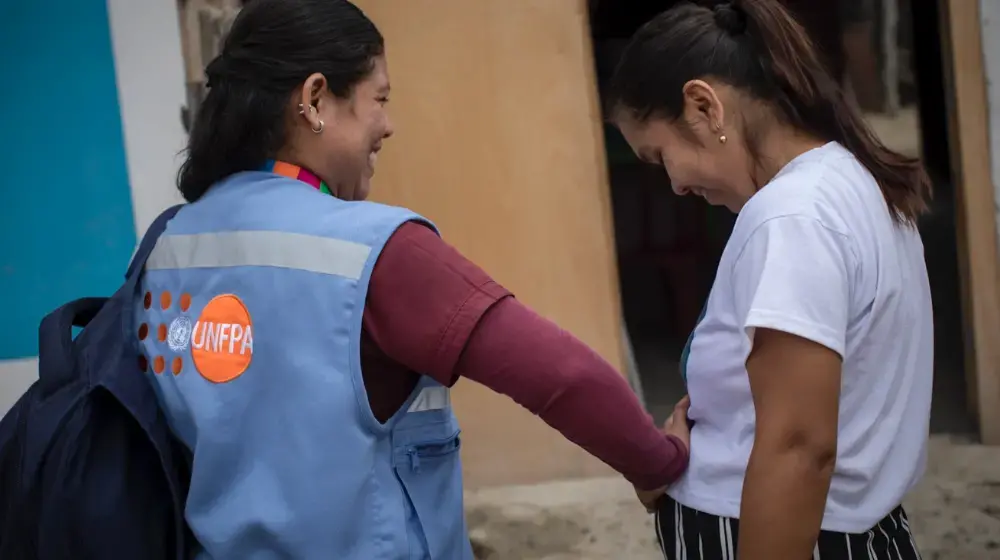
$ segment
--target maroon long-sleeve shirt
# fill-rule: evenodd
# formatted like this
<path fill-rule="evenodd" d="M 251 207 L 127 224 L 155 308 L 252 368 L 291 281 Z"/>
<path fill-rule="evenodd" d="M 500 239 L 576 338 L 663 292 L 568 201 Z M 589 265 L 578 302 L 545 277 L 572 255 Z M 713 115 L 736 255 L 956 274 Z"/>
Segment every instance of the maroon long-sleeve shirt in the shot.
<path fill-rule="evenodd" d="M 565 436 L 619 472 L 640 489 L 653 489 L 673 482 L 687 467 L 688 449 L 676 438 L 662 435 L 620 374 L 582 342 L 521 304 L 505 289 L 425 226 L 407 222 L 390 239 L 378 259 L 371 278 L 363 320 L 362 369 L 372 411 L 384 423 L 402 406 L 423 373 L 448 387 L 464 376 L 512 398 Z"/>

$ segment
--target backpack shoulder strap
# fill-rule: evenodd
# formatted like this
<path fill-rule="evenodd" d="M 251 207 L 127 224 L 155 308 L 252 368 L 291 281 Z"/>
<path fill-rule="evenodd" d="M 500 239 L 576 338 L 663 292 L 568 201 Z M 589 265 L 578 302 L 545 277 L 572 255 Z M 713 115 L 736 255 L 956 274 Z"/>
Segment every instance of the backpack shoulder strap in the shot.
<path fill-rule="evenodd" d="M 73 364 L 73 326 L 85 327 L 101 310 L 110 298 L 83 298 L 72 301 L 51 312 L 43 318 L 39 327 L 39 378 L 47 390 L 53 390 L 70 380 L 74 374 Z M 142 269 L 157 240 L 165 229 L 167 223 L 183 205 L 177 205 L 167 209 L 157 217 L 144 236 L 128 269 L 124 290 L 129 296 L 134 293 Z"/>
<path fill-rule="evenodd" d="M 184 205 L 180 204 L 168 208 L 157 217 L 147 230 L 128 268 L 126 275 L 126 280 L 131 281 L 137 279 L 143 268 L 157 241 L 166 228 L 167 224 Z"/>

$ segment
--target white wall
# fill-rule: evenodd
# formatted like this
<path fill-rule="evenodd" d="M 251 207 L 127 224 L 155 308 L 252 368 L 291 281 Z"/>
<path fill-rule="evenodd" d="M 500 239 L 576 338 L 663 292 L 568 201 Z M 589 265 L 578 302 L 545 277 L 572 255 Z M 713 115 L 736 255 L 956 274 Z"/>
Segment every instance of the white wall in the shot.
<path fill-rule="evenodd" d="M 986 74 L 991 152 L 994 156 L 991 163 L 993 184 L 995 193 L 995 201 L 998 230 L 998 240 L 1000 240 L 1000 0 L 979 0 L 982 29 L 982 36 L 984 55 L 984 69 Z"/>
<path fill-rule="evenodd" d="M 186 103 L 185 82 L 176 0 L 107 0 L 111 26 L 127 160 L 137 232 L 139 237 L 162 210 L 182 200 L 174 186 L 180 151 L 185 147 L 186 137 L 181 119 L 181 108 Z"/>
<path fill-rule="evenodd" d="M 180 117 L 181 108 L 185 102 L 184 76 L 178 16 L 175 0 L 107 0 L 116 68 L 116 75 L 135 225 L 139 238 L 160 211 L 182 200 L 174 185 L 179 160 L 177 156 L 185 145 L 186 137 Z M 33 380 L 37 378 L 37 359 L 0 361 L 0 414 L 4 414 Z"/>
<path fill-rule="evenodd" d="M 0 415 L 5 414 L 21 395 L 24 391 L 37 377 L 37 359 L 32 359 L 0 361 Z"/>

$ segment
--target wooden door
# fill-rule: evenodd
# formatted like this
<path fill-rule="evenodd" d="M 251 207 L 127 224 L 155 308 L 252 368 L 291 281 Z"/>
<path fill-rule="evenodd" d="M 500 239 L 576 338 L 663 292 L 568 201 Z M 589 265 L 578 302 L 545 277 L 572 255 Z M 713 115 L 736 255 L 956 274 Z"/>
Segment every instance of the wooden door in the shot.
<path fill-rule="evenodd" d="M 987 79 L 983 63 L 982 16 L 979 3 L 962 0 L 939 0 L 942 14 L 942 37 L 944 42 L 949 119 L 949 141 L 956 184 L 958 258 L 962 284 L 962 298 L 966 345 L 965 360 L 969 407 L 976 415 L 983 444 L 1000 445 L 1000 346 L 996 341 L 1000 326 L 1000 264 L 998 258 L 996 193 L 991 172 L 991 147 L 989 135 L 990 109 L 986 91 Z"/>
<path fill-rule="evenodd" d="M 603 142 L 585 0 L 405 0 L 357 0 L 357 4 L 376 22 L 385 36 L 392 89 L 390 110 L 398 132 L 386 145 L 374 183 L 374 199 L 411 208 L 436 221 L 446 239 L 512 291 L 521 300 L 585 341 L 622 371 L 622 331 Z M 527 483 L 611 472 L 511 401 L 465 380 L 454 391 L 455 407 L 462 423 L 467 487 L 513 483 Z"/>

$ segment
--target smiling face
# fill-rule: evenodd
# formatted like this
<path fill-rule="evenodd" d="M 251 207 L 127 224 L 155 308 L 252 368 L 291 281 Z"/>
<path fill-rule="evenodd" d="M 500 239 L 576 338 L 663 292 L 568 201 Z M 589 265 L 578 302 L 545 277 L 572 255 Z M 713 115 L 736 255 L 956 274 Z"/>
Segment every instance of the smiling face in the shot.
<path fill-rule="evenodd" d="M 651 164 L 663 166 L 669 176 L 673 190 L 679 195 L 692 194 L 700 196 L 711 204 L 724 206 L 737 213 L 756 190 L 750 175 L 751 161 L 735 123 L 726 120 L 725 108 L 718 92 L 711 86 L 702 80 L 693 80 L 684 87 L 685 106 L 683 114 L 679 118 L 671 120 L 655 115 L 643 120 L 636 120 L 627 109 L 618 111 L 614 120 L 626 140 L 640 159 Z"/>
<path fill-rule="evenodd" d="M 292 108 L 295 140 L 291 162 L 300 162 L 319 176 L 338 198 L 346 200 L 365 200 L 371 192 L 370 183 L 383 142 L 393 134 L 393 128 L 386 109 L 390 87 L 385 58 L 380 56 L 373 60 L 371 72 L 352 87 L 349 95 L 340 99 L 331 93 L 323 74 L 313 74 L 303 83 L 301 97 L 293 100 L 302 104 Z"/>
<path fill-rule="evenodd" d="M 350 97 L 345 100 L 336 100 L 334 120 L 335 126 L 325 138 L 326 151 L 330 156 L 327 161 L 329 173 L 336 178 L 333 182 L 337 184 L 336 192 L 343 198 L 350 200 L 363 200 L 369 196 L 371 188 L 370 181 L 374 174 L 379 152 L 385 139 L 391 137 L 393 130 L 386 107 L 390 89 L 385 57 L 377 57 L 374 62 L 372 72 L 355 86 Z"/>

